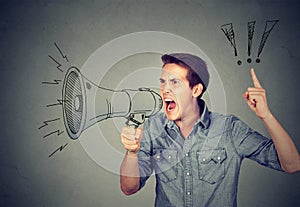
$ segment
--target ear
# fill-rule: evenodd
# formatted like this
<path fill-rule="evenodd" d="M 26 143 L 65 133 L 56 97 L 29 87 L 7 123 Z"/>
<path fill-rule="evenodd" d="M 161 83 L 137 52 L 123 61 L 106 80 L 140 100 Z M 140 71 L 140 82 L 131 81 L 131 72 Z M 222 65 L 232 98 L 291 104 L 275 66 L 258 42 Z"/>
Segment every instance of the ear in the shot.
<path fill-rule="evenodd" d="M 197 98 L 197 97 L 201 95 L 203 91 L 203 85 L 200 83 L 196 85 L 192 88 L 193 97 Z"/>

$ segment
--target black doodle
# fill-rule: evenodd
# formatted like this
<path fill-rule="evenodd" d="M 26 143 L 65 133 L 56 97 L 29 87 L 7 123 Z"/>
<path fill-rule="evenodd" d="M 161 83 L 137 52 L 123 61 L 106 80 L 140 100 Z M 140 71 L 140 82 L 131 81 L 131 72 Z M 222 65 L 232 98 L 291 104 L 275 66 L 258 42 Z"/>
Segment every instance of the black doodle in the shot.
<path fill-rule="evenodd" d="M 42 81 L 42 84 L 59 86 L 62 82 L 62 97 L 57 98 L 55 103 L 50 103 L 45 106 L 48 107 L 62 106 L 62 112 L 65 129 L 70 138 L 74 140 L 80 137 L 81 132 L 96 123 L 110 118 L 121 117 L 128 119 L 125 123 L 133 127 L 136 127 L 143 123 L 145 119 L 157 113 L 161 110 L 163 103 L 159 94 L 150 88 L 129 89 L 115 90 L 99 86 L 88 79 L 83 75 L 77 67 L 73 66 L 66 68 L 65 62 L 69 62 L 67 55 L 62 52 L 62 51 L 56 43 L 54 44 L 61 57 L 66 61 L 60 62 L 63 59 L 57 59 L 52 55 L 48 55 L 51 60 L 56 63 L 56 68 L 62 73 L 66 72 L 64 79 L 55 79 L 52 81 Z M 92 112 L 94 102 L 88 99 L 87 95 L 92 96 L 91 94 L 95 95 L 93 91 L 101 91 L 101 99 L 105 105 L 103 108 L 101 107 L 100 113 L 94 114 Z M 60 136 L 65 132 L 62 130 L 57 128 L 43 136 L 43 138 L 47 138 L 51 136 Z M 60 118 L 45 120 L 39 128 L 40 129 L 50 125 L 50 123 L 60 120 Z M 53 156 L 56 152 L 61 151 L 66 147 L 68 143 L 66 143 L 55 150 L 49 157 Z M 141 100 L 149 100 L 149 102 L 140 104 L 138 101 L 134 101 L 133 98 Z M 111 95 L 113 94 L 117 96 L 116 101 L 112 104 Z M 124 107 L 122 102 L 126 102 Z M 122 107 L 117 103 L 120 102 Z"/>
<path fill-rule="evenodd" d="M 57 99 L 57 101 L 58 103 L 47 104 L 46 107 L 50 107 L 63 105 L 64 102 L 68 102 L 68 100 Z"/>
<path fill-rule="evenodd" d="M 66 55 L 64 55 L 64 54 L 60 48 L 58 47 L 57 43 L 54 43 L 54 44 L 60 53 L 63 59 L 67 59 L 66 60 L 68 63 L 69 61 Z"/>
<path fill-rule="evenodd" d="M 132 125 L 144 122 L 140 120 L 135 122 L 132 120 L 138 117 L 148 118 L 154 115 L 160 111 L 163 105 L 162 100 L 159 94 L 153 90 L 149 88 L 128 89 L 116 90 L 111 89 L 100 86 L 94 83 L 82 74 L 78 68 L 72 65 L 68 70 L 65 76 L 63 88 L 62 89 L 63 99 L 68 101 L 63 102 L 63 114 L 66 131 L 71 139 L 78 139 L 82 132 L 94 124 L 109 118 L 122 117 L 130 120 Z M 87 94 L 91 94 L 92 91 L 101 91 L 101 97 L 98 99 L 103 101 L 104 106 L 96 115 L 91 109 L 95 107 Z M 133 100 L 133 96 L 137 99 L 144 100 L 148 99 L 147 103 L 139 104 Z M 122 107 L 115 107 L 117 103 L 116 102 L 127 103 Z M 113 104 L 111 98 L 113 94 L 117 96 L 116 100 Z M 143 114 L 143 116 L 139 116 L 138 114 Z M 137 116 L 132 116 L 133 113 Z"/>
<path fill-rule="evenodd" d="M 261 62 L 260 57 L 261 54 L 265 45 L 266 41 L 269 36 L 269 35 L 274 28 L 276 24 L 277 24 L 279 20 L 267 20 L 265 26 L 258 50 L 257 58 L 256 59 L 256 63 L 260 63 Z M 238 56 L 237 47 L 235 39 L 235 35 L 232 22 L 221 26 L 221 29 L 227 39 L 230 43 L 234 50 L 234 56 Z M 248 41 L 248 45 L 247 49 L 248 57 L 247 62 L 250 63 L 252 62 L 251 55 L 252 49 L 252 45 L 254 34 L 255 25 L 256 21 L 251 21 L 247 23 L 248 36 L 247 37 Z M 242 61 L 238 59 L 237 63 L 238 65 L 242 65 Z"/>
<path fill-rule="evenodd" d="M 64 131 L 58 130 L 51 132 L 43 136 L 43 138 L 49 137 L 50 135 L 57 134 L 55 135 L 60 136 L 63 132 L 64 134 Z"/>
<path fill-rule="evenodd" d="M 50 59 L 52 59 L 57 65 L 57 67 L 56 67 L 59 71 L 64 72 L 64 71 L 62 68 L 61 70 L 62 64 L 60 63 L 54 58 L 50 55 L 48 55 Z"/>
<path fill-rule="evenodd" d="M 61 80 L 59 80 L 55 79 L 55 80 L 52 81 L 54 82 L 47 81 L 43 81 L 42 84 L 45 84 L 56 85 L 60 84 Z"/>
<path fill-rule="evenodd" d="M 225 24 L 221 26 L 221 29 L 227 38 L 231 45 L 234 49 L 234 55 L 236 56 L 238 55 L 237 50 L 236 44 L 235 41 L 235 35 L 233 27 L 233 24 L 231 23 L 227 23 L 229 24 Z M 240 59 L 238 62 L 239 66 L 241 63 Z"/>
<path fill-rule="evenodd" d="M 273 20 L 271 21 L 267 20 L 265 25 L 264 32 L 262 36 L 258 51 L 258 53 L 256 61 L 258 64 L 261 60 L 259 58 L 261 53 L 262 53 L 264 47 L 267 39 L 269 35 L 274 28 L 276 24 L 277 24 L 279 20 Z"/>
<path fill-rule="evenodd" d="M 65 72 L 65 68 L 67 67 L 66 63 L 70 62 L 69 61 L 68 57 L 58 45 L 55 41 L 54 45 L 57 50 L 59 54 L 59 56 L 50 54 L 48 56 L 56 65 L 56 69 L 63 73 Z M 43 121 L 43 124 L 37 128 L 40 130 L 44 128 L 48 127 L 55 122 L 61 120 L 61 117 L 58 118 L 50 119 Z M 64 131 L 60 129 L 56 129 L 46 133 L 43 137 L 43 138 L 47 138 L 51 136 L 61 136 L 64 132 Z M 62 82 L 60 78 L 49 81 L 44 81 L 40 82 L 44 85 L 55 86 L 60 86 Z M 46 105 L 47 108 L 52 107 L 58 106 L 62 106 L 64 102 L 68 102 L 65 100 L 58 98 L 56 103 L 51 103 Z M 56 152 L 61 151 L 66 147 L 68 143 L 66 143 L 66 144 L 60 147 L 50 154 L 49 157 L 53 156 Z"/>
<path fill-rule="evenodd" d="M 37 129 L 40 129 L 46 126 L 49 126 L 49 123 L 54 122 L 60 120 L 60 118 L 55 118 L 57 119 L 47 120 L 43 122 L 44 124 Z"/>
<path fill-rule="evenodd" d="M 53 156 L 56 152 L 61 151 L 69 144 L 67 143 L 64 145 L 63 145 L 58 148 L 53 152 L 49 155 L 49 158 Z"/>
<path fill-rule="evenodd" d="M 248 57 L 247 62 L 250 63 L 252 62 L 251 57 L 250 59 L 251 56 L 252 42 L 254 34 L 254 30 L 256 21 L 250 21 L 252 22 L 248 22 Z"/>

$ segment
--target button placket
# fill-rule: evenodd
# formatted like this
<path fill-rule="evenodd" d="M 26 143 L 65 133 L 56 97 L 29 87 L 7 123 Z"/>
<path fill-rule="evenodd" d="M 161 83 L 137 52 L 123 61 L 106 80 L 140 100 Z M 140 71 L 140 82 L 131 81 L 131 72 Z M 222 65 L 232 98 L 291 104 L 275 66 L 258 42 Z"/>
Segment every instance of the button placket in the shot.
<path fill-rule="evenodd" d="M 186 152 L 185 155 L 184 170 L 185 168 L 184 172 L 185 186 L 185 206 L 191 206 L 192 204 L 192 190 L 193 180 L 191 172 L 191 157 L 189 152 Z"/>

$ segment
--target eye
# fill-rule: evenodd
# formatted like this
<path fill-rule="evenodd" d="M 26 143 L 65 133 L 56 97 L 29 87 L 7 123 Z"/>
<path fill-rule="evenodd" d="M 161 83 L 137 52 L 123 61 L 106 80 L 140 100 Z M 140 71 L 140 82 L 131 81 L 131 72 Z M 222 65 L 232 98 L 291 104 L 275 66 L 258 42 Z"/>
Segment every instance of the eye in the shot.
<path fill-rule="evenodd" d="M 171 81 L 172 85 L 176 86 L 180 85 L 181 81 L 178 79 L 172 79 Z"/>
<path fill-rule="evenodd" d="M 165 85 L 166 84 L 166 80 L 162 79 L 160 79 L 160 85 Z"/>

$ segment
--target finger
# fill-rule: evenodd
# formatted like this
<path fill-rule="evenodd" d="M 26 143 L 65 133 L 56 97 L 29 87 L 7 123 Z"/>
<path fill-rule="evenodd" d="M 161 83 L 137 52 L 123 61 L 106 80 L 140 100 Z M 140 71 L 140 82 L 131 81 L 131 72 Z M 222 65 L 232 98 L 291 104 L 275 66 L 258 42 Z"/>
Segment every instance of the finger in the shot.
<path fill-rule="evenodd" d="M 256 107 L 256 102 L 254 100 L 246 99 L 245 100 L 247 104 L 250 108 L 250 109 L 254 111 Z"/>
<path fill-rule="evenodd" d="M 136 140 L 136 138 L 134 134 L 131 134 L 124 132 L 121 133 L 121 138 L 123 138 L 123 137 L 129 140 Z"/>
<path fill-rule="evenodd" d="M 254 87 L 258 88 L 262 88 L 262 87 L 257 77 L 253 68 L 252 67 L 250 71 L 254 86 Z"/>
<path fill-rule="evenodd" d="M 249 96 L 256 95 L 266 96 L 266 94 L 264 90 L 261 90 L 257 89 L 259 90 L 249 90 L 248 93 Z"/>
<path fill-rule="evenodd" d="M 137 144 L 135 145 L 124 145 L 124 147 L 126 150 L 135 151 L 139 149 L 139 145 Z"/>
<path fill-rule="evenodd" d="M 250 87 L 246 90 L 249 92 L 259 92 L 264 93 L 265 91 L 265 89 L 261 88 Z"/>
<path fill-rule="evenodd" d="M 249 97 L 250 100 L 255 100 L 255 102 L 259 102 L 258 101 L 260 102 L 264 100 L 264 96 L 260 94 L 251 94 Z"/>
<path fill-rule="evenodd" d="M 127 138 L 127 139 L 134 140 L 136 139 L 136 129 L 134 129 L 130 127 L 123 127 L 122 129 L 121 136 L 123 136 Z"/>
<path fill-rule="evenodd" d="M 137 128 L 135 134 L 135 136 L 136 140 L 140 140 L 142 136 L 142 129 L 141 128 Z"/>
<path fill-rule="evenodd" d="M 244 98 L 246 102 L 251 102 L 250 99 L 251 101 L 250 93 L 251 92 L 247 91 L 243 94 L 243 98 Z"/>
<path fill-rule="evenodd" d="M 137 130 L 131 127 L 127 126 L 122 128 L 122 133 L 127 134 L 135 135 L 136 131 Z"/>
<path fill-rule="evenodd" d="M 125 145 L 134 145 L 138 143 L 138 141 L 137 140 L 127 139 L 126 137 L 122 136 L 121 137 L 122 143 Z"/>
<path fill-rule="evenodd" d="M 243 98 L 247 101 L 249 96 L 249 92 L 247 91 L 243 94 Z"/>

